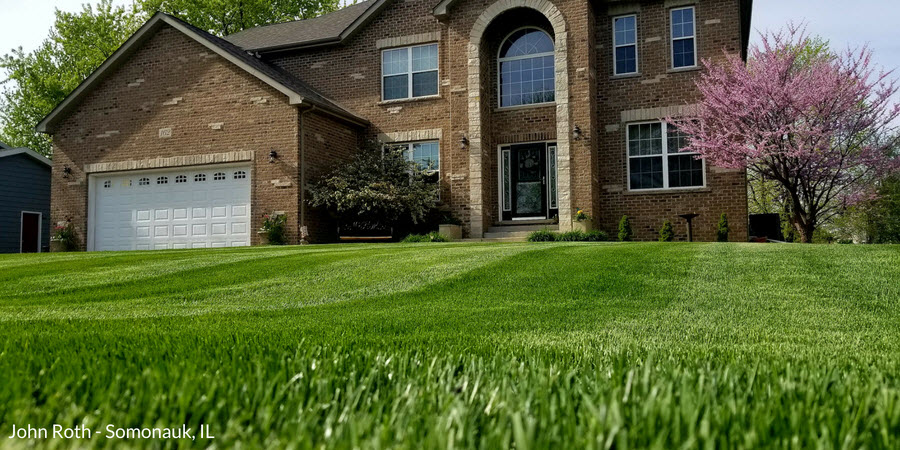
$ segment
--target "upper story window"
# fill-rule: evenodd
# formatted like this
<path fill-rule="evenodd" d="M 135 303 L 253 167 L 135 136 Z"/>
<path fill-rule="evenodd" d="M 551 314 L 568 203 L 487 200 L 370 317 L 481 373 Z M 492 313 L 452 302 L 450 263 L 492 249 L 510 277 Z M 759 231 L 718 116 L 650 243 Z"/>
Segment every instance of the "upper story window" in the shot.
<path fill-rule="evenodd" d="M 383 100 L 393 100 L 438 95 L 438 48 L 437 43 L 417 46 L 383 50 L 382 55 L 382 80 Z"/>
<path fill-rule="evenodd" d="M 614 75 L 633 74 L 638 72 L 637 63 L 637 15 L 631 15 L 614 18 Z"/>
<path fill-rule="evenodd" d="M 686 136 L 678 131 L 675 126 L 662 122 L 649 122 L 629 125 L 627 131 L 627 143 L 629 190 L 701 187 L 705 186 L 704 173 L 704 161 L 696 158 L 697 154 L 678 151 L 686 145 Z"/>
<path fill-rule="evenodd" d="M 683 68 L 694 67 L 697 65 L 696 56 L 696 41 L 695 10 L 693 6 L 684 8 L 672 9 L 670 14 L 671 32 L 672 64 L 672 68 Z"/>
<path fill-rule="evenodd" d="M 537 28 L 522 28 L 509 35 L 501 46 L 498 60 L 499 64 L 499 107 L 506 107 L 555 102 L 554 42 L 547 33 Z"/>

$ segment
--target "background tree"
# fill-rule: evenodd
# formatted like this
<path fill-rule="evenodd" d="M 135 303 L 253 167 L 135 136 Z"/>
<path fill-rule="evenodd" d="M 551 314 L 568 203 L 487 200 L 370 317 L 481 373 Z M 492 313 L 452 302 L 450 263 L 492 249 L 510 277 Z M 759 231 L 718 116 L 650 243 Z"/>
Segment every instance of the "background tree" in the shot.
<path fill-rule="evenodd" d="M 810 52 L 811 42 L 799 28 L 789 26 L 788 30 L 763 36 L 760 46 L 754 47 L 746 64 L 736 55 L 727 55 L 727 61 L 720 65 L 704 61 L 707 71 L 696 81 L 701 97 L 694 120 L 676 122 L 681 131 L 692 136 L 684 151 L 698 152 L 712 164 L 729 168 L 745 168 L 779 184 L 783 188 L 791 213 L 790 221 L 804 242 L 811 242 L 816 226 L 870 195 L 876 181 L 900 168 L 887 152 L 898 142 L 890 124 L 900 115 L 900 105 L 891 105 L 891 98 L 898 89 L 887 73 L 875 71 L 871 63 L 871 52 L 865 48 L 836 55 L 825 52 Z"/>
<path fill-rule="evenodd" d="M 5 69 L 7 76 L 1 83 L 4 88 L 0 101 L 0 140 L 15 146 L 25 146 L 45 155 L 51 156 L 51 145 L 49 136 L 37 133 L 33 127 L 106 59 L 135 31 L 141 21 L 130 8 L 112 5 L 112 0 L 103 0 L 95 6 L 85 5 L 80 12 L 72 13 L 57 10 L 55 21 L 49 36 L 35 51 L 28 53 L 19 48 L 0 59 L 0 69 Z"/>
<path fill-rule="evenodd" d="M 192 24 L 213 34 L 223 36 L 241 31 L 248 28 L 275 23 L 311 18 L 338 9 L 340 5 L 340 0 L 137 0 L 138 8 L 148 16 L 158 11 L 165 12 L 179 17 Z"/>

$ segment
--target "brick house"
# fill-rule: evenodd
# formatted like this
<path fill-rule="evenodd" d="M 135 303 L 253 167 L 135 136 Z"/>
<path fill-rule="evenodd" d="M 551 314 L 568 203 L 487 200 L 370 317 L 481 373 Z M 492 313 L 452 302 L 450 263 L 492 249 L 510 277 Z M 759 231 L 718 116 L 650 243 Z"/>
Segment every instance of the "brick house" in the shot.
<path fill-rule="evenodd" d="M 326 213 L 307 207 L 305 186 L 329 168 L 346 160 L 364 141 L 375 140 L 405 148 L 410 159 L 437 171 L 443 206 L 463 221 L 466 236 L 481 237 L 495 227 L 549 224 L 568 231 L 576 208 L 586 209 L 599 228 L 614 232 L 621 215 L 630 215 L 637 239 L 654 239 L 664 219 L 674 222 L 679 240 L 687 234 L 681 214 L 696 213 L 694 238 L 712 241 L 719 214 L 729 214 L 733 241 L 747 240 L 746 175 L 741 171 L 720 169 L 677 151 L 685 139 L 662 119 L 684 115 L 697 95 L 693 82 L 704 58 L 721 59 L 725 52 L 746 54 L 752 0 L 643 0 L 639 1 L 513 0 L 369 0 L 317 18 L 250 29 L 221 39 L 165 14 L 156 14 L 37 127 L 54 137 L 52 221 L 71 216 L 87 250 L 255 245 L 263 212 L 285 212 L 291 243 L 308 233 L 311 241 L 324 242 L 335 238 L 335 224 Z"/>

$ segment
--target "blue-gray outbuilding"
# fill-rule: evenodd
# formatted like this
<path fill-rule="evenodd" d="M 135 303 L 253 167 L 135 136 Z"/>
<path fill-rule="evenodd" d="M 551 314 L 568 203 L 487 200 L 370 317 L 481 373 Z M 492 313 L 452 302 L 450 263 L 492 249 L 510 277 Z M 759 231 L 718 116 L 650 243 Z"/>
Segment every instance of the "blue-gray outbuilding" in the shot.
<path fill-rule="evenodd" d="M 49 251 L 50 225 L 51 160 L 27 148 L 13 148 L 0 142 L 0 253 L 44 252 Z"/>

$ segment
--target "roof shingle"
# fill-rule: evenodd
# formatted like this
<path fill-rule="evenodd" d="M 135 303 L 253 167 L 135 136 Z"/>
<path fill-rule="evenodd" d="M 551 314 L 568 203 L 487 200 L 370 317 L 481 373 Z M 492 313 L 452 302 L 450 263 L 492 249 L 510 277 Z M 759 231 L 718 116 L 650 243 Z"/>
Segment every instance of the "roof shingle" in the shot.
<path fill-rule="evenodd" d="M 339 10 L 310 19 L 287 22 L 247 29 L 230 35 L 224 38 L 233 44 L 247 51 L 266 51 L 320 45 L 340 42 L 347 37 L 369 17 L 378 11 L 383 5 L 387 4 L 388 0 L 367 0 Z"/>

